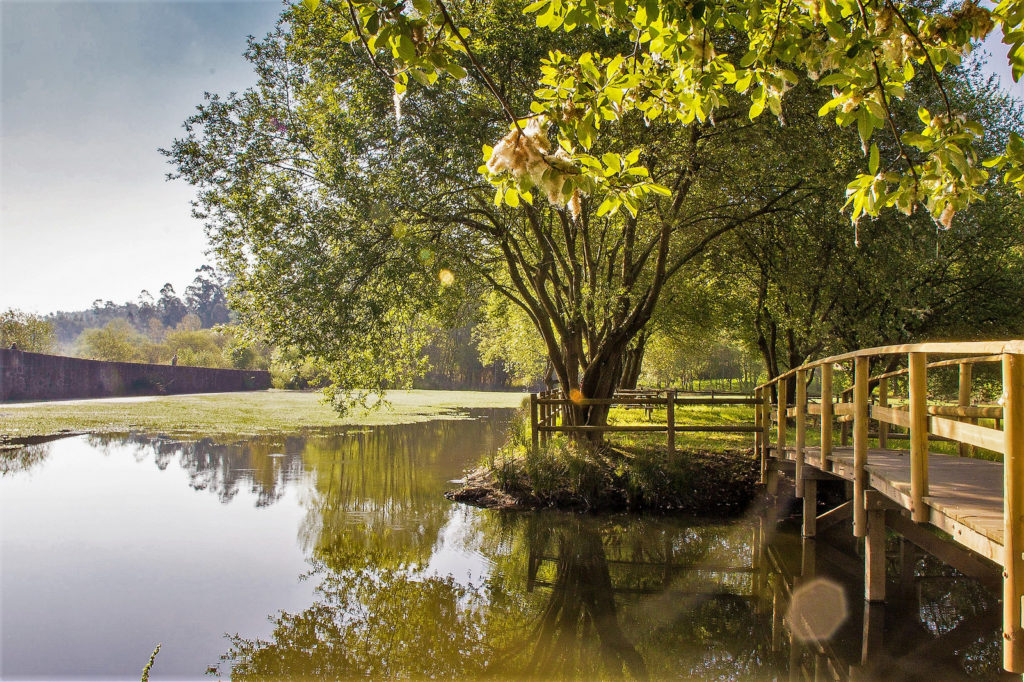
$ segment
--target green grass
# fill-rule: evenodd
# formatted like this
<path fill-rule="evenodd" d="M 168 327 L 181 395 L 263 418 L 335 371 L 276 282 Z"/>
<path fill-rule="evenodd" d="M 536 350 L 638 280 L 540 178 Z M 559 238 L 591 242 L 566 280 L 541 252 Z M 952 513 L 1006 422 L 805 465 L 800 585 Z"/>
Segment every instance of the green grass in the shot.
<path fill-rule="evenodd" d="M 518 393 L 420 390 L 387 392 L 389 407 L 370 412 L 358 410 L 342 418 L 314 392 L 268 390 L 270 391 L 150 397 L 131 399 L 68 401 L 0 405 L 0 442 L 52 435 L 64 432 L 119 433 L 135 431 L 179 437 L 233 437 L 275 433 L 291 433 L 354 425 L 379 425 L 418 422 L 441 418 L 454 418 L 472 408 L 512 408 L 521 406 L 523 395 Z"/>
<path fill-rule="evenodd" d="M 742 405 L 726 405 L 722 406 L 676 406 L 674 417 L 676 425 L 754 425 L 754 411 L 752 406 Z M 754 433 L 691 432 L 676 432 L 676 448 L 682 450 L 701 450 L 711 452 L 724 452 L 753 447 Z M 651 418 L 647 418 L 644 410 L 616 407 L 609 412 L 609 424 L 627 425 L 667 424 L 667 411 L 663 408 L 653 410 Z M 667 433 L 619 432 L 608 434 L 608 442 L 628 447 L 666 448 Z"/>

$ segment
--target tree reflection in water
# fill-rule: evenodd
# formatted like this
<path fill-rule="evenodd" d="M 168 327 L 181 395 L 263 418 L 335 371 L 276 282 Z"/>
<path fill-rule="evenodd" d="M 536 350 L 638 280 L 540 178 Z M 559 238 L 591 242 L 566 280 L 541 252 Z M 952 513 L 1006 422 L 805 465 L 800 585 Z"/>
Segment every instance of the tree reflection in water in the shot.
<path fill-rule="evenodd" d="M 580 678 L 714 677 L 745 679 L 763 674 L 768 663 L 757 619 L 749 605 L 749 588 L 708 577 L 695 577 L 691 569 L 710 559 L 705 553 L 729 545 L 726 555 L 714 554 L 713 565 L 738 558 L 750 548 L 737 540 L 731 525 L 693 527 L 632 517 L 601 521 L 554 514 L 508 515 L 481 512 L 476 518 L 484 539 L 480 548 L 491 560 L 491 573 L 481 586 L 457 582 L 450 576 L 435 576 L 419 565 L 342 567 L 334 564 L 338 554 L 316 562 L 311 577 L 319 581 L 315 605 L 299 613 L 278 613 L 268 640 L 231 637 L 231 650 L 225 655 L 235 678 L 296 677 L 423 677 Z M 704 592 L 692 598 L 692 592 L 703 584 Z"/>

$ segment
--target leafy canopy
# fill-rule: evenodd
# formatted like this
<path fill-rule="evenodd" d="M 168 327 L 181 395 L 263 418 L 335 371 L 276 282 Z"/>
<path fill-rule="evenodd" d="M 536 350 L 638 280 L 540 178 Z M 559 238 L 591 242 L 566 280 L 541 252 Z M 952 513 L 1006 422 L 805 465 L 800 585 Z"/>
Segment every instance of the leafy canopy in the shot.
<path fill-rule="evenodd" d="M 344 13 L 352 26 L 345 39 L 363 45 L 377 69 L 394 82 L 397 107 L 411 80 L 432 85 L 442 73 L 465 79 L 467 61 L 501 104 L 512 130 L 493 150 L 485 146 L 482 172 L 496 189 L 494 203 L 513 206 L 533 201 L 533 188 L 538 185 L 556 205 L 568 204 L 575 214 L 581 194 L 600 198 L 599 214 L 622 209 L 634 215 L 644 195 L 668 193 L 666 188 L 651 181 L 636 149 L 627 148 L 621 139 L 601 146 L 610 149 L 599 157 L 590 153 L 611 122 L 638 115 L 646 124 L 661 118 L 683 125 L 713 120 L 717 111 L 742 100 L 752 121 L 768 112 L 782 119 L 784 94 L 798 82 L 809 80 L 831 95 L 818 114 L 833 117 L 840 127 L 856 126 L 867 162 L 847 186 L 847 206 L 854 222 L 892 206 L 909 215 L 921 203 L 943 227 L 951 226 L 954 214 L 980 198 L 992 167 L 1024 196 L 1024 140 L 1015 132 L 999 142 L 1006 151 L 983 160 L 977 150 L 986 130 L 951 107 L 940 74 L 948 65 L 958 65 L 975 43 L 1000 27 L 1015 80 L 1024 73 L 1024 0 L 1003 0 L 991 10 L 968 0 L 957 8 L 881 0 L 536 0 L 526 8 L 540 28 L 568 33 L 588 27 L 612 36 L 611 49 L 570 54 L 554 49 L 546 59 L 528 112 L 516 112 L 477 61 L 469 30 L 457 22 L 443 0 L 349 0 L 321 6 L 320 0 L 305 0 L 297 18 L 319 11 Z M 922 69 L 934 79 L 943 95 L 941 106 L 919 109 L 919 125 L 901 129 L 893 116 L 894 102 L 905 98 L 915 73 Z M 892 141 L 882 150 L 874 139 L 884 133 Z"/>

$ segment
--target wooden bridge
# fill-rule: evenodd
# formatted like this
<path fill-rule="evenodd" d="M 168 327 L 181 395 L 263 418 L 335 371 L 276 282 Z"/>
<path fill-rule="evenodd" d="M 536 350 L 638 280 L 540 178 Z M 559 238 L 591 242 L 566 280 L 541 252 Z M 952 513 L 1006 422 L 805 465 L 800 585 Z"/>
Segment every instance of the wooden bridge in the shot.
<path fill-rule="evenodd" d="M 931 343 L 873 348 L 830 357 L 804 364 L 755 389 L 755 450 L 761 461 L 762 480 L 771 496 L 777 494 L 780 471 L 791 473 L 796 496 L 803 499 L 803 533 L 805 538 L 852 516 L 853 535 L 865 539 L 865 597 L 868 602 L 885 601 L 885 540 L 887 528 L 919 544 L 967 574 L 983 575 L 993 563 L 1002 569 L 1003 667 L 1013 673 L 1024 673 L 1024 630 L 1021 623 L 1024 591 L 1024 340 L 997 342 Z M 971 405 L 972 368 L 983 362 L 1001 365 L 1001 397 L 997 405 Z M 818 514 L 817 481 L 842 480 L 851 484 L 850 499 L 833 509 Z M 959 391 L 956 405 L 928 399 L 928 375 L 957 371 Z M 835 372 L 846 372 L 852 386 L 834 401 L 833 381 Z M 823 401 L 809 401 L 806 389 L 814 373 L 820 373 Z M 929 441 L 953 441 L 957 454 L 929 453 Z M 818 446 L 808 446 L 808 418 L 818 418 Z M 968 457 L 974 447 L 1002 456 L 1002 462 Z M 834 446 L 833 421 L 841 423 L 842 445 Z M 871 375 L 872 364 L 885 368 L 903 365 L 901 369 Z M 889 388 L 906 384 L 906 396 L 890 395 Z M 923 529 L 928 525 L 949 534 L 948 540 Z M 846 440 L 852 426 L 852 446 Z M 771 423 L 777 424 L 773 443 Z M 908 447 L 892 448 L 893 441 Z"/>

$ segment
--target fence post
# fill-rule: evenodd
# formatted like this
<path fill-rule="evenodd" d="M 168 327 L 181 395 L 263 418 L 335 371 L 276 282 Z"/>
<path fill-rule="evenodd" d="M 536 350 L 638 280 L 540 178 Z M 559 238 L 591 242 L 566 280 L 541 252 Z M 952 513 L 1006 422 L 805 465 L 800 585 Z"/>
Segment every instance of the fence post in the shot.
<path fill-rule="evenodd" d="M 925 353 L 911 352 L 909 356 L 910 445 L 911 477 L 912 517 L 915 522 L 922 523 L 928 521 L 928 509 L 923 499 L 929 494 L 928 469 L 928 425 L 926 371 L 927 357 Z"/>
<path fill-rule="evenodd" d="M 675 429 L 674 408 L 676 393 L 673 389 L 667 392 L 667 427 L 668 431 L 667 442 L 667 452 L 669 460 L 674 459 L 675 445 Z"/>
<path fill-rule="evenodd" d="M 962 407 L 969 406 L 971 402 L 972 376 L 972 365 L 969 363 L 959 363 L 958 405 Z M 964 457 L 973 455 L 973 446 L 961 442 L 959 445 L 959 456 Z M 969 418 L 965 421 L 972 421 Z"/>
<path fill-rule="evenodd" d="M 832 394 L 833 376 L 833 366 L 830 362 L 821 366 L 821 428 L 820 468 L 827 471 L 827 461 L 832 452 L 833 410 Z"/>
<path fill-rule="evenodd" d="M 778 401 L 777 410 L 778 416 L 777 439 L 777 458 L 781 460 L 785 458 L 786 437 L 787 423 L 787 385 L 788 379 L 784 378 L 780 378 L 777 383 L 777 393 Z"/>
<path fill-rule="evenodd" d="M 888 407 L 888 392 L 887 379 L 883 378 L 879 380 L 878 392 L 878 405 L 881 407 Z M 884 421 L 879 421 L 878 428 L 878 439 L 880 448 L 885 450 L 888 446 L 888 438 L 889 424 Z"/>
<path fill-rule="evenodd" d="M 531 393 L 530 398 L 531 430 L 531 434 L 532 446 L 535 451 L 539 449 L 538 426 L 538 414 L 537 393 Z"/>
<path fill-rule="evenodd" d="M 1004 427 L 1004 553 L 1003 593 L 1004 669 L 1014 673 L 1024 672 L 1024 633 L 1021 610 L 1024 593 L 1024 561 L 1021 556 L 1024 551 L 1024 355 L 1004 354 L 1002 359 Z"/>
<path fill-rule="evenodd" d="M 797 498 L 803 498 L 804 494 L 804 456 L 806 429 L 806 409 L 807 405 L 806 384 L 806 370 L 797 370 L 795 378 L 796 386 L 795 396 L 796 410 L 795 475 L 795 494 Z"/>
<path fill-rule="evenodd" d="M 868 531 L 865 493 L 868 476 L 866 468 L 868 449 L 868 385 L 869 357 L 857 357 L 855 361 L 853 402 L 854 406 L 854 425 L 853 429 L 854 443 L 854 498 L 853 502 L 854 520 L 853 524 L 855 537 L 865 537 Z"/>
<path fill-rule="evenodd" d="M 762 449 L 763 440 L 765 436 L 764 429 L 762 389 L 756 388 L 754 393 L 755 405 L 755 427 L 763 429 L 760 431 L 755 431 L 754 440 L 754 456 L 760 461 L 760 481 L 763 485 L 766 481 L 766 469 Z"/>

